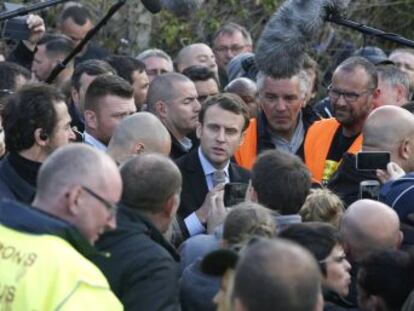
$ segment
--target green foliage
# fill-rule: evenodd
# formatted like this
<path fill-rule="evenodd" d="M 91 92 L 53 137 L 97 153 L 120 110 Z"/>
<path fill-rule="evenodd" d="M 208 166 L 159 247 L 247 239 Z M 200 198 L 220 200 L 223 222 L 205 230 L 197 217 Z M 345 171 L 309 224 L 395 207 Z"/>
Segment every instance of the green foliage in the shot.
<path fill-rule="evenodd" d="M 250 29 L 254 38 L 257 39 L 264 25 L 268 18 L 274 11 L 280 2 L 276 0 L 228 0 L 224 1 L 216 0 L 205 1 L 201 9 L 195 12 L 190 16 L 180 17 L 164 12 L 155 17 L 153 28 L 151 46 L 156 46 L 169 52 L 174 55 L 180 48 L 189 43 L 196 42 L 205 42 L 210 43 L 212 35 L 225 22 L 236 22 Z"/>
<path fill-rule="evenodd" d="M 224 22 L 235 22 L 243 25 L 251 31 L 253 39 L 256 43 L 267 21 L 283 1 L 279 0 L 204 0 L 202 7 L 188 16 L 177 17 L 165 11 L 153 16 L 151 39 L 148 46 L 161 48 L 173 55 L 185 45 L 195 42 L 203 42 L 210 43 L 212 35 Z M 348 15 L 349 19 L 386 31 L 399 34 L 407 38 L 414 39 L 414 35 L 412 31 L 414 27 L 414 0 L 360 0 L 353 1 Z M 148 48 L 144 45 L 138 46 L 135 40 L 131 41 L 131 37 L 140 36 L 146 31 L 138 21 L 140 15 L 131 14 L 129 6 L 136 6 L 140 3 L 131 1 L 111 20 L 109 24 L 100 31 L 96 39 L 109 49 L 115 51 L 120 51 L 120 40 L 125 37 L 132 43 L 124 50 L 135 55 L 137 51 Z M 366 36 L 338 25 L 332 25 L 338 35 L 354 43 L 356 47 L 366 44 L 377 45 L 388 51 L 400 45 L 377 38 Z M 95 14 L 98 19 L 102 17 L 115 1 L 109 0 L 82 0 L 76 1 L 89 7 Z M 53 31 L 56 19 L 62 9 L 62 5 L 55 8 L 42 11 L 48 26 L 48 31 Z M 21 0 L 7 0 L 15 3 L 30 2 Z M 322 59 L 322 63 L 329 64 L 330 60 Z M 40 0 L 33 0 L 29 3 L 40 2 Z"/>

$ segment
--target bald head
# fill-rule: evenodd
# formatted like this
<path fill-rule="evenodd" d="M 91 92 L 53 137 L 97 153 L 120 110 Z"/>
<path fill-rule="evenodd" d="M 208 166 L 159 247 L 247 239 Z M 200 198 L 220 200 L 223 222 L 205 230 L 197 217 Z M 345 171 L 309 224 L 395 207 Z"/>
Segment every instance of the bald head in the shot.
<path fill-rule="evenodd" d="M 282 240 L 262 240 L 247 248 L 246 252 L 237 265 L 235 278 L 234 295 L 236 302 L 235 310 L 260 311 L 267 311 L 274 310 L 275 306 L 278 306 L 278 310 L 291 311 L 310 311 L 315 309 L 320 291 L 321 276 L 315 260 L 310 253 L 298 245 Z M 267 284 L 258 291 L 257 290 L 257 284 Z"/>
<path fill-rule="evenodd" d="M 32 205 L 67 221 L 77 228 L 91 243 L 95 242 L 106 229 L 114 229 L 116 225 L 113 208 L 108 205 L 113 205 L 119 201 L 122 191 L 122 183 L 120 174 L 114 161 L 107 155 L 85 144 L 72 144 L 63 147 L 54 152 L 42 165 L 38 175 L 36 195 Z"/>
<path fill-rule="evenodd" d="M 227 92 L 236 94 L 241 97 L 246 104 L 248 108 L 250 117 L 253 118 L 257 116 L 258 110 L 258 105 L 256 100 L 258 91 L 257 86 L 255 82 L 247 78 L 242 77 L 233 80 L 225 87 L 224 91 Z"/>
<path fill-rule="evenodd" d="M 402 234 L 400 231 L 400 223 L 397 213 L 390 207 L 380 202 L 371 200 L 363 199 L 365 200 L 359 200 L 350 205 L 346 211 L 343 217 L 340 228 L 341 235 L 344 240 L 347 252 L 350 256 L 352 260 L 357 261 L 365 257 L 374 251 L 379 250 L 398 248 L 402 241 Z"/>
<path fill-rule="evenodd" d="M 201 66 L 205 66 L 212 70 L 217 75 L 218 70 L 214 54 L 211 48 L 207 45 L 203 43 L 195 43 L 184 47 L 181 49 L 177 55 L 175 63 L 178 71 L 181 72 L 187 68 L 191 66 L 199 65 Z"/>
<path fill-rule="evenodd" d="M 146 112 L 140 112 L 125 118 L 117 127 L 108 145 L 108 154 L 120 165 L 134 155 L 144 153 L 159 153 L 168 156 L 171 148 L 171 138 L 166 128 L 157 117 L 150 113 Z"/>
<path fill-rule="evenodd" d="M 184 84 L 190 84 L 194 86 L 194 83 L 187 77 L 181 74 L 177 73 L 165 73 L 165 74 L 157 76 L 151 83 L 148 90 L 147 97 L 147 104 L 149 112 L 155 113 L 156 107 L 156 103 L 160 101 L 167 104 L 174 100 L 180 95 L 181 87 Z"/>
<path fill-rule="evenodd" d="M 370 113 L 364 125 L 362 133 L 364 138 L 363 143 L 363 151 L 389 151 L 391 154 L 391 161 L 395 162 L 401 166 L 406 170 L 411 171 L 414 167 L 412 163 L 413 162 L 414 155 L 402 154 L 405 150 L 400 148 L 408 139 L 410 142 L 414 134 L 414 116 L 408 111 L 402 108 L 395 106 L 382 106 Z"/>
<path fill-rule="evenodd" d="M 255 82 L 247 78 L 241 77 L 243 78 L 238 78 L 233 80 L 225 87 L 225 91 L 238 94 L 240 96 L 244 95 L 248 95 L 254 97 L 256 96 L 257 91 L 257 87 Z"/>
<path fill-rule="evenodd" d="M 60 192 L 64 191 L 65 186 L 70 185 L 82 184 L 87 185 L 93 185 L 99 187 L 106 187 L 108 182 L 109 176 L 114 177 L 121 185 L 121 179 L 116 165 L 110 157 L 85 144 L 80 144 L 74 143 L 61 148 L 54 152 L 42 165 L 38 175 L 37 186 L 36 199 L 43 199 L 52 198 Z"/>

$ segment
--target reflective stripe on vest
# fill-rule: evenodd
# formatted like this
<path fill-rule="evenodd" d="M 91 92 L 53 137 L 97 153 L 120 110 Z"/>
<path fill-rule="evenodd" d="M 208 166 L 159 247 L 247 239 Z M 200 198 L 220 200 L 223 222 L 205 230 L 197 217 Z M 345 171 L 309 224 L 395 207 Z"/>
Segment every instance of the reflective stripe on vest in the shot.
<path fill-rule="evenodd" d="M 110 290 L 109 285 L 103 274 L 95 265 L 80 254 L 66 241 L 53 235 L 25 233 L 0 225 L 0 310 L 24 310 L 43 311 L 86 310 L 121 311 L 123 307 L 117 298 Z"/>
<path fill-rule="evenodd" d="M 324 166 L 335 134 L 340 125 L 338 121 L 334 118 L 325 119 L 315 122 L 308 130 L 304 145 L 304 156 L 306 165 L 312 174 L 312 178 L 318 182 L 322 181 Z M 361 150 L 362 144 L 362 134 L 359 134 L 347 151 L 348 152 L 354 154 Z"/>

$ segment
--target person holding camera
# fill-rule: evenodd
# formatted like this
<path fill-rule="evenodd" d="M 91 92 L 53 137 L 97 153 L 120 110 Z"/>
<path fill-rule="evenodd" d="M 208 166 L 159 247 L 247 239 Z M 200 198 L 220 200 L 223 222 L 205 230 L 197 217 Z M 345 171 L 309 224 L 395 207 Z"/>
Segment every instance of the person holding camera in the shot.
<path fill-rule="evenodd" d="M 414 116 L 406 110 L 400 107 L 388 105 L 380 107 L 373 111 L 368 117 L 363 128 L 362 133 L 364 138 L 362 148 L 362 152 L 380 152 L 389 154 L 389 160 L 401 167 L 404 171 L 409 172 L 414 171 L 414 155 L 411 147 L 411 138 L 414 134 Z M 349 153 L 345 153 L 342 161 L 338 169 L 329 182 L 327 186 L 328 188 L 338 194 L 347 206 L 359 199 L 360 185 L 361 182 L 367 180 L 377 180 L 384 181 L 387 179 L 380 174 L 378 179 L 375 169 L 371 170 L 363 170 L 357 169 L 356 162 L 357 155 Z"/>
<path fill-rule="evenodd" d="M 31 14 L 26 18 L 26 23 L 28 31 L 27 36 L 28 38 L 19 42 L 15 49 L 11 52 L 7 59 L 9 61 L 17 63 L 22 66 L 30 70 L 31 68 L 38 42 L 39 42 L 45 33 L 46 27 L 44 21 L 40 16 Z"/>

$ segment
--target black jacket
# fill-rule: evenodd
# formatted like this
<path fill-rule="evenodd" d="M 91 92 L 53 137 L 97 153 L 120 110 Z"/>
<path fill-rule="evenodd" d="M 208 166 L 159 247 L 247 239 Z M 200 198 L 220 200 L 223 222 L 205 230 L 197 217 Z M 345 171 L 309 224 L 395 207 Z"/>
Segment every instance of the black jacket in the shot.
<path fill-rule="evenodd" d="M 276 148 L 271 139 L 270 133 L 268 129 L 268 123 L 264 112 L 260 112 L 257 118 L 257 154 L 259 154 L 263 151 Z M 305 132 L 305 136 L 308 129 L 314 122 L 320 120 L 320 118 L 315 112 L 311 106 L 307 106 L 304 108 L 302 108 L 302 121 L 304 126 Z M 303 142 L 302 145 L 298 150 L 296 154 L 303 159 L 304 157 Z"/>
<path fill-rule="evenodd" d="M 125 310 L 149 311 L 154 310 L 172 311 L 179 310 L 178 269 L 179 256 L 175 250 L 164 238 L 155 226 L 143 215 L 121 204 L 117 215 L 118 227 L 115 231 L 108 232 L 102 236 L 96 245 L 98 249 L 111 254 L 109 258 L 98 257 L 93 261 L 103 272 L 107 278 L 111 288 L 124 305 Z"/>
<path fill-rule="evenodd" d="M 343 157 L 342 161 L 337 170 L 332 177 L 328 183 L 327 187 L 339 196 L 343 201 L 346 207 L 359 199 L 359 186 L 361 181 L 368 180 L 378 180 L 376 176 L 375 172 L 369 171 L 360 171 L 356 169 L 356 159 L 355 155 L 349 153 L 345 153 Z"/>
<path fill-rule="evenodd" d="M 334 292 L 330 290 L 324 288 L 323 293 L 325 303 L 324 307 L 324 311 L 343 311 L 352 309 L 353 310 L 357 311 L 357 309 L 355 309 L 355 305 L 354 305 Z"/>
<path fill-rule="evenodd" d="M 170 158 L 174 160 L 179 158 L 187 154 L 198 147 L 199 143 L 199 141 L 194 133 L 193 133 L 187 136 L 191 141 L 192 142 L 192 146 L 190 150 L 188 151 L 184 150 L 184 149 L 178 140 L 170 132 L 171 140 L 171 145 Z"/>
<path fill-rule="evenodd" d="M 35 186 L 30 183 L 17 174 L 15 169 L 10 162 L 10 157 L 13 156 L 9 154 L 4 157 L 0 163 L 0 200 L 6 198 L 16 200 L 23 203 L 30 204 L 35 194 Z"/>

